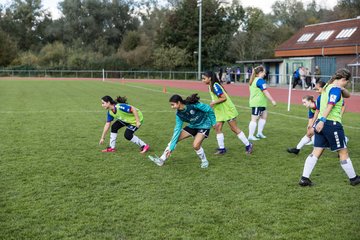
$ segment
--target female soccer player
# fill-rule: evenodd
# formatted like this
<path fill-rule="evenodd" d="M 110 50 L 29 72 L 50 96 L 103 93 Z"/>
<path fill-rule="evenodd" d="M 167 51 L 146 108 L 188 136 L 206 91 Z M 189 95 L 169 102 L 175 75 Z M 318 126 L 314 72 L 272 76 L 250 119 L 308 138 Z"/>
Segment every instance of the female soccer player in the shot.
<path fill-rule="evenodd" d="M 304 145 L 305 145 L 311 142 L 311 139 L 314 134 L 314 132 L 313 125 L 315 120 L 315 116 L 317 109 L 316 103 L 313 96 L 312 96 L 307 95 L 302 98 L 302 102 L 305 107 L 308 108 L 308 118 L 307 131 L 306 135 L 302 138 L 296 147 L 297 148 L 289 148 L 286 150 L 290 153 L 298 154 Z"/>
<path fill-rule="evenodd" d="M 213 109 L 215 113 L 216 118 L 216 122 L 217 122 L 215 126 L 217 142 L 218 142 L 218 148 L 215 154 L 225 154 L 226 150 L 224 142 L 224 135 L 222 129 L 224 122 L 228 123 L 231 129 L 244 144 L 246 153 L 249 154 L 252 152 L 252 143 L 249 142 L 245 135 L 238 127 L 236 121 L 236 117 L 238 116 L 238 112 L 235 106 L 217 78 L 215 74 L 211 71 L 206 71 L 202 76 L 202 80 L 205 84 L 209 85 L 209 90 L 212 101 L 210 105 Z"/>
<path fill-rule="evenodd" d="M 249 124 L 249 133 L 248 140 L 252 141 L 253 140 L 258 140 L 262 138 L 267 138 L 263 133 L 264 128 L 268 114 L 266 109 L 267 105 L 267 98 L 271 101 L 274 106 L 276 106 L 276 102 L 272 97 L 267 89 L 266 81 L 264 79 L 265 74 L 266 76 L 266 71 L 263 66 L 258 66 L 253 69 L 251 77 L 249 83 L 250 96 L 249 103 L 250 107 L 252 110 L 251 120 Z M 257 124 L 258 120 L 258 128 L 256 138 L 254 135 Z"/>
<path fill-rule="evenodd" d="M 168 145 L 160 158 L 158 157 L 149 156 L 149 158 L 159 166 L 161 167 L 174 150 L 178 142 L 191 136 L 194 137 L 193 146 L 194 149 L 201 161 L 201 168 L 207 168 L 209 164 L 204 151 L 201 145 L 204 139 L 208 137 L 210 130 L 210 128 L 216 124 L 215 114 L 210 106 L 206 104 L 199 102 L 199 98 L 196 93 L 183 100 L 180 95 L 173 95 L 169 100 L 171 108 L 176 110 L 176 123 L 171 141 Z M 189 125 L 181 129 L 184 122 L 190 123 Z"/>
<path fill-rule="evenodd" d="M 340 163 L 341 166 L 350 180 L 350 184 L 354 186 L 360 183 L 360 177 L 356 175 L 356 174 L 349 156 L 346 144 L 344 131 L 341 122 L 342 120 L 341 111 L 343 103 L 343 97 L 346 98 L 350 97 L 350 93 L 345 88 L 349 81 L 351 74 L 347 69 L 343 68 L 338 70 L 325 86 L 321 95 L 319 119 L 315 124 L 315 137 L 314 148 L 311 154 L 307 158 L 305 162 L 302 176 L 299 182 L 299 186 L 312 186 L 313 184 L 309 177 L 317 162 L 325 149 L 325 148 L 329 148 L 333 151 L 338 152 Z"/>
<path fill-rule="evenodd" d="M 108 147 L 101 152 L 114 152 L 117 150 L 115 148 L 118 131 L 121 128 L 127 126 L 124 134 L 124 138 L 134 143 L 140 147 L 140 152 L 143 153 L 147 152 L 149 150 L 150 146 L 144 142 L 134 134 L 139 128 L 143 121 L 143 116 L 140 110 L 132 106 L 127 104 L 127 100 L 126 97 L 117 97 L 116 102 L 109 96 L 105 96 L 101 98 L 102 106 L 104 108 L 107 110 L 107 120 L 104 127 L 99 144 L 103 144 L 105 140 L 105 137 L 110 127 L 111 126 L 110 143 Z M 113 124 L 110 123 L 115 120 Z"/>

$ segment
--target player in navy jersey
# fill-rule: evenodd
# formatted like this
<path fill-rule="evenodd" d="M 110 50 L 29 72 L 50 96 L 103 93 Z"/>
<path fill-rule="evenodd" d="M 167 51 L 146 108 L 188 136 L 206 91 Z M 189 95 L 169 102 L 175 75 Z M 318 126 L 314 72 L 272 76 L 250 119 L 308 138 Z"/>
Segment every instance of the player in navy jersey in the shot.
<path fill-rule="evenodd" d="M 103 144 L 105 140 L 106 135 L 111 126 L 110 141 L 109 147 L 101 151 L 104 152 L 115 152 L 116 150 L 115 146 L 118 133 L 118 130 L 123 127 L 127 127 L 124 134 L 125 139 L 132 142 L 140 147 L 140 152 L 143 153 L 147 152 L 149 150 L 150 146 L 144 142 L 134 134 L 139 128 L 143 121 L 143 116 L 140 110 L 132 106 L 127 104 L 127 100 L 126 97 L 117 97 L 116 102 L 109 96 L 105 96 L 101 98 L 102 106 L 104 108 L 107 110 L 107 118 L 99 144 Z M 112 125 L 111 124 L 114 121 Z"/>
<path fill-rule="evenodd" d="M 194 138 L 193 147 L 196 153 L 201 161 L 201 168 L 207 168 L 209 164 L 204 151 L 201 145 L 204 139 L 208 137 L 211 128 L 216 124 L 216 120 L 215 115 L 212 109 L 209 105 L 199 102 L 199 97 L 195 93 L 184 100 L 180 95 L 175 94 L 171 97 L 169 101 L 172 109 L 176 109 L 176 123 L 171 141 L 168 145 L 160 158 L 155 156 L 149 156 L 150 160 L 151 160 L 159 166 L 162 166 L 167 159 L 175 149 L 177 143 L 187 138 L 192 137 Z M 190 123 L 186 127 L 182 128 L 184 122 Z"/>

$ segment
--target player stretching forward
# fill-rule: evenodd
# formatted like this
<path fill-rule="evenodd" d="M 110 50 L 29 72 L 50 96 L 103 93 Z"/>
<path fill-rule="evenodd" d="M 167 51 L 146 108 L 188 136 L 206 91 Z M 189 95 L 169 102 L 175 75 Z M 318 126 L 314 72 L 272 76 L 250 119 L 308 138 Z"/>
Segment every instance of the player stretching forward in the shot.
<path fill-rule="evenodd" d="M 124 138 L 134 143 L 140 147 L 141 153 L 145 153 L 149 150 L 150 146 L 144 142 L 134 134 L 139 128 L 143 121 L 143 116 L 140 110 L 126 103 L 127 101 L 126 97 L 117 97 L 116 102 L 109 96 L 105 96 L 101 98 L 102 106 L 104 108 L 107 110 L 107 118 L 99 144 L 103 144 L 105 140 L 105 137 L 110 127 L 111 126 L 110 141 L 110 146 L 101 151 L 104 152 L 114 152 L 117 150 L 115 148 L 118 131 L 121 128 L 127 126 L 124 134 Z M 111 121 L 115 120 L 115 122 L 111 125 Z"/>
<path fill-rule="evenodd" d="M 210 128 L 216 124 L 215 114 L 210 106 L 206 104 L 199 102 L 199 98 L 196 93 L 183 100 L 180 95 L 173 95 L 169 101 L 172 109 L 176 109 L 176 123 L 173 135 L 171 140 L 160 158 L 158 157 L 149 156 L 150 160 L 151 160 L 159 166 L 161 167 L 174 150 L 178 142 L 191 136 L 194 137 L 193 146 L 194 149 L 201 161 L 201 168 L 207 168 L 209 164 L 205 154 L 204 150 L 201 145 L 204 139 L 208 137 L 210 130 Z M 182 129 L 183 122 L 189 123 L 190 124 Z"/>
<path fill-rule="evenodd" d="M 238 111 L 223 87 L 214 73 L 210 71 L 206 71 L 202 76 L 202 80 L 205 84 L 209 85 L 209 90 L 212 101 L 210 105 L 214 110 L 217 122 L 215 127 L 218 146 L 217 152 L 214 154 L 225 154 L 226 150 L 224 142 L 224 135 L 222 129 L 224 122 L 228 123 L 231 129 L 244 144 L 246 153 L 249 154 L 252 152 L 253 145 L 248 140 L 245 135 L 238 127 L 236 122 L 236 118 L 238 115 Z"/>
<path fill-rule="evenodd" d="M 266 71 L 263 66 L 258 66 L 253 69 L 251 77 L 249 83 L 250 94 L 249 103 L 250 107 L 252 110 L 251 120 L 249 124 L 249 133 L 248 140 L 252 141 L 253 140 L 258 140 L 262 138 L 267 138 L 263 133 L 264 126 L 265 126 L 268 113 L 266 109 L 267 105 L 267 99 L 269 99 L 275 107 L 276 103 L 272 97 L 267 89 L 266 81 L 264 79 L 265 74 L 266 76 Z M 254 135 L 256 129 L 257 123 L 258 119 L 258 129 L 256 137 Z"/>
<path fill-rule="evenodd" d="M 345 88 L 352 74 L 346 69 L 339 69 L 324 87 L 321 97 L 319 119 L 315 124 L 315 139 L 313 152 L 307 158 L 305 162 L 302 176 L 299 182 L 299 186 L 312 186 L 312 182 L 309 178 L 318 160 L 325 149 L 329 147 L 333 151 L 337 151 L 341 166 L 350 180 L 350 184 L 354 186 L 360 183 L 360 177 L 356 175 L 356 174 L 349 156 L 346 144 L 345 136 L 341 120 L 342 120 L 341 111 L 343 103 L 343 97 L 347 98 L 350 97 L 350 93 Z"/>

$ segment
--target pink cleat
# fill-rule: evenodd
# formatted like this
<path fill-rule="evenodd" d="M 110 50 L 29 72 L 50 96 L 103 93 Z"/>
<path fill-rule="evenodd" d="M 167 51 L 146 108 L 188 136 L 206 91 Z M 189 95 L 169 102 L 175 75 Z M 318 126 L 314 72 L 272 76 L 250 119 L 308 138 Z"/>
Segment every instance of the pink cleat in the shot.
<path fill-rule="evenodd" d="M 141 149 L 140 153 L 147 153 L 145 152 L 149 151 L 150 147 L 147 143 L 146 145 L 141 147 Z"/>
<path fill-rule="evenodd" d="M 101 151 L 103 152 L 116 152 L 116 149 L 115 148 L 108 147 L 105 149 Z"/>

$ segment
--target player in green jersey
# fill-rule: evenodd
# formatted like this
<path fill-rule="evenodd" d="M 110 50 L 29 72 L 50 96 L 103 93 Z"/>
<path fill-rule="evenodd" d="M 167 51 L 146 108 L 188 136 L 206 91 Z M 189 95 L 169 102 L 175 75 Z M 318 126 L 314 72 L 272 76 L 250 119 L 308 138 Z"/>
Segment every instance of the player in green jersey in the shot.
<path fill-rule="evenodd" d="M 266 74 L 266 69 L 262 66 L 258 66 L 253 69 L 251 77 L 249 83 L 250 96 L 249 101 L 249 105 L 252 111 L 251 120 L 249 124 L 249 133 L 248 140 L 258 140 L 262 138 L 266 138 L 267 137 L 263 134 L 263 130 L 266 123 L 268 113 L 267 112 L 267 100 L 270 100 L 273 105 L 276 106 L 276 102 L 268 91 L 266 81 L 263 79 Z M 258 120 L 258 126 L 257 133 L 256 137 L 254 136 L 257 125 Z"/>
<path fill-rule="evenodd" d="M 343 98 L 347 98 L 351 96 L 346 88 L 345 88 L 349 81 L 352 74 L 346 69 L 339 69 L 325 86 L 321 95 L 319 118 L 315 125 L 315 137 L 314 148 L 311 154 L 307 158 L 305 162 L 302 176 L 299 182 L 299 186 L 312 186 L 313 184 L 309 178 L 318 160 L 326 148 L 330 148 L 332 151 L 336 151 L 338 153 L 340 164 L 350 181 L 350 184 L 354 186 L 360 184 L 360 177 L 356 175 L 352 162 L 349 156 L 344 132 L 342 124 L 342 116 Z"/>
<path fill-rule="evenodd" d="M 224 122 L 227 122 L 232 130 L 242 142 L 245 146 L 245 152 L 249 155 L 252 151 L 253 145 L 248 140 L 243 132 L 237 125 L 236 120 L 237 115 L 238 117 L 238 112 L 230 97 L 228 95 L 223 86 L 222 86 L 215 73 L 211 71 L 208 71 L 202 74 L 202 80 L 205 84 L 209 85 L 209 90 L 212 101 L 211 101 L 210 105 L 213 109 L 215 113 L 216 118 L 216 122 L 217 122 L 215 126 L 217 142 L 218 142 L 218 148 L 215 154 L 225 154 L 226 150 L 224 142 L 224 135 L 222 129 Z"/>
<path fill-rule="evenodd" d="M 127 101 L 126 97 L 117 97 L 116 102 L 109 96 L 105 96 L 101 98 L 102 106 L 104 108 L 107 110 L 107 118 L 99 144 L 103 144 L 105 140 L 106 135 L 111 125 L 110 143 L 108 147 L 101 152 L 115 152 L 117 148 L 115 148 L 118 131 L 121 127 L 126 127 L 124 135 L 125 139 L 132 142 L 140 147 L 140 152 L 143 153 L 147 152 L 149 150 L 150 146 L 144 142 L 134 134 L 139 128 L 142 124 L 143 120 L 143 116 L 140 110 L 126 103 Z M 111 124 L 112 121 L 114 121 L 112 125 Z"/>

